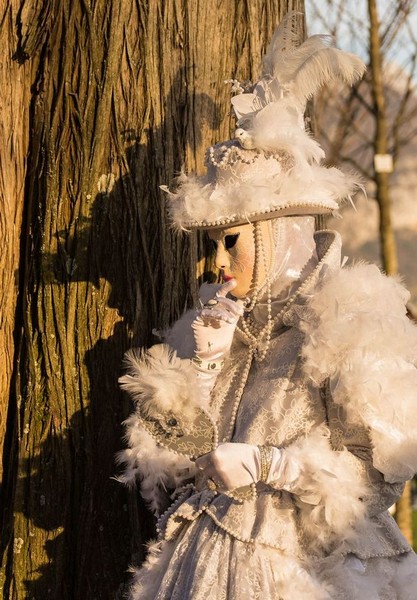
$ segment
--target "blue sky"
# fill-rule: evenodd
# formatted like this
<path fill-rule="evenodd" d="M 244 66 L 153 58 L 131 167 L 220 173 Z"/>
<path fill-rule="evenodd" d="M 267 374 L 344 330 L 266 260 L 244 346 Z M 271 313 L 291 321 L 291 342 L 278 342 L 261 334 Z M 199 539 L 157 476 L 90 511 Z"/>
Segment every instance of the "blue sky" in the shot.
<path fill-rule="evenodd" d="M 336 33 L 337 45 L 344 50 L 354 52 L 362 57 L 366 62 L 368 54 L 368 15 L 367 0 L 305 0 L 307 23 L 309 35 L 319 33 Z M 415 0 L 408 2 L 412 8 L 408 18 L 408 26 L 404 25 L 398 32 L 387 53 L 387 59 L 404 65 L 409 58 L 411 49 L 416 46 L 411 37 L 417 29 L 417 10 Z M 382 24 L 382 28 L 391 20 L 397 3 L 392 0 L 378 0 L 378 6 L 379 18 Z M 316 14 L 317 10 L 322 16 L 321 21 Z"/>

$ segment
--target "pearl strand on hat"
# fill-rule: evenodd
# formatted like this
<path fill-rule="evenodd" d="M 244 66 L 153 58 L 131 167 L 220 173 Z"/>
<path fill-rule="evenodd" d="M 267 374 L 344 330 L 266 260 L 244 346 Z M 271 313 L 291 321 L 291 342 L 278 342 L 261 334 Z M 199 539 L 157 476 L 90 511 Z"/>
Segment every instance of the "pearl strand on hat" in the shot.
<path fill-rule="evenodd" d="M 205 162 L 207 166 L 210 164 L 217 168 L 224 169 L 228 168 L 239 162 L 249 165 L 253 163 L 258 159 L 260 155 L 259 151 L 251 151 L 249 152 L 241 147 L 239 143 L 234 140 L 222 144 L 218 144 L 209 148 L 206 152 L 206 157 Z"/>

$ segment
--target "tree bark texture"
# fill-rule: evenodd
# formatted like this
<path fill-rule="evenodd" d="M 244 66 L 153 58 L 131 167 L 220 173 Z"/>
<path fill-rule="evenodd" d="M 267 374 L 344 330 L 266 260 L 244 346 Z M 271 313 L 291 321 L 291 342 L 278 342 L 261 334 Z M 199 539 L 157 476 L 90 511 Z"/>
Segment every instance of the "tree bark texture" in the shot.
<path fill-rule="evenodd" d="M 412 511 L 412 485 L 411 481 L 408 481 L 405 486 L 402 496 L 396 504 L 396 509 L 395 516 L 397 523 L 408 542 L 413 546 L 413 534 Z"/>
<path fill-rule="evenodd" d="M 201 169 L 205 147 L 230 135 L 230 93 L 223 79 L 256 77 L 262 52 L 275 26 L 288 9 L 303 10 L 303 0 L 142 0 L 2 0 L 0 11 L 1 48 L 0 231 L 3 242 L 0 275 L 0 349 L 3 367 L 0 382 L 0 439 L 4 441 L 1 510 L 1 588 L 3 599 L 106 599 L 120 596 L 128 564 L 143 559 L 143 544 L 153 532 L 153 521 L 134 491 L 126 490 L 111 477 L 117 472 L 113 457 L 122 444 L 121 424 L 131 408 L 118 390 L 117 379 L 124 352 L 130 346 L 152 344 L 152 327 L 165 327 L 192 301 L 197 249 L 195 238 L 177 238 L 168 224 L 159 185 L 169 183 L 184 163 L 189 170 Z"/>
<path fill-rule="evenodd" d="M 379 23 L 376 0 L 368 0 L 368 8 L 370 23 L 370 59 L 372 78 L 372 92 L 375 115 L 375 129 L 374 150 L 375 154 L 388 154 L 388 130 L 383 79 L 381 45 Z M 396 244 L 391 218 L 391 207 L 389 173 L 385 172 L 375 172 L 376 196 L 379 207 L 379 223 L 381 247 L 381 259 L 383 268 L 388 275 L 395 275 L 398 271 L 398 264 Z"/>
<path fill-rule="evenodd" d="M 388 150 L 388 132 L 383 79 L 381 46 L 380 39 L 379 23 L 376 0 L 368 0 L 368 7 L 370 23 L 370 61 L 372 72 L 372 90 L 375 114 L 375 137 L 374 148 L 375 154 L 386 154 Z M 389 173 L 383 172 L 375 172 L 376 196 L 379 207 L 379 222 L 382 266 L 388 275 L 396 275 L 398 271 L 398 263 L 396 243 L 391 218 L 391 207 Z M 410 484 L 407 483 L 402 497 L 396 505 L 396 515 L 397 521 L 403 533 L 410 543 L 412 543 L 412 514 Z"/>

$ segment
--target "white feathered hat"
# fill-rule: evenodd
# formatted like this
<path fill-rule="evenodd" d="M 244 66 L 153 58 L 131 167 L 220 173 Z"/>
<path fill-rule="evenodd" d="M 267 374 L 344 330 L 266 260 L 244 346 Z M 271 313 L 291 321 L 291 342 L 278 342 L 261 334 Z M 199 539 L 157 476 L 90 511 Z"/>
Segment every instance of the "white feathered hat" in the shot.
<path fill-rule="evenodd" d="M 238 121 L 234 139 L 217 144 L 207 150 L 205 163 L 208 173 L 203 176 L 181 174 L 176 180 L 176 189 L 172 192 L 161 186 L 170 195 L 169 212 L 174 225 L 180 229 L 209 228 L 250 222 L 288 215 L 311 215 L 336 212 L 342 200 L 350 197 L 358 187 L 355 178 L 336 169 L 323 166 L 324 151 L 305 129 L 303 117 L 307 101 L 323 85 L 336 80 L 345 82 L 351 85 L 364 74 L 365 64 L 356 56 L 333 47 L 331 36 L 314 35 L 297 47 L 296 21 L 297 13 L 291 12 L 284 18 L 275 32 L 263 60 L 262 78 L 256 84 L 245 86 L 234 80 L 232 90 L 239 92 L 231 100 Z"/>

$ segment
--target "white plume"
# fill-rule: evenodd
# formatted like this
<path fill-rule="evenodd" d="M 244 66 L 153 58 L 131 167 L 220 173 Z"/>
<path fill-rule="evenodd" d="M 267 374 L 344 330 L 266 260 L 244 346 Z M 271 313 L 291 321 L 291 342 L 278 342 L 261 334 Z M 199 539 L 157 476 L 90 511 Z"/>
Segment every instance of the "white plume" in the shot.
<path fill-rule="evenodd" d="M 299 29 L 297 23 L 297 17 L 298 13 L 291 11 L 284 17 L 279 25 L 276 29 L 262 61 L 263 65 L 263 76 L 276 79 L 283 85 L 292 79 L 297 70 L 310 56 L 319 51 L 334 44 L 334 39 L 329 35 L 315 35 L 310 37 L 300 45 Z"/>
<path fill-rule="evenodd" d="M 189 479 L 195 475 L 194 463 L 184 456 L 170 451 L 158 445 L 155 440 L 142 426 L 139 418 L 134 412 L 124 423 L 126 431 L 125 437 L 128 447 L 117 454 L 116 458 L 117 464 L 124 465 L 124 470 L 116 479 L 122 483 L 132 486 L 137 482 L 141 482 L 141 494 L 149 507 L 155 514 L 160 515 L 172 502 L 169 494 L 179 489 Z"/>
<path fill-rule="evenodd" d="M 351 85 L 363 76 L 366 67 L 362 60 L 353 54 L 344 52 L 336 48 L 326 48 L 318 51 L 307 58 L 295 71 L 289 85 L 290 94 L 305 105 L 305 102 L 315 94 L 321 87 L 335 81 L 341 81 Z"/>
<path fill-rule="evenodd" d="M 195 369 L 189 359 L 180 359 L 174 350 L 164 344 L 158 344 L 147 350 L 129 350 L 125 356 L 126 374 L 119 379 L 120 386 L 131 396 L 138 408 L 125 422 L 125 440 L 128 446 L 117 455 L 117 462 L 124 465 L 124 471 L 116 478 L 122 483 L 133 485 L 138 479 L 141 483 L 141 494 L 153 512 L 159 514 L 165 510 L 170 503 L 169 493 L 180 488 L 186 480 L 194 476 L 195 472 L 194 464 L 186 457 L 161 447 L 140 423 L 143 416 L 157 417 L 162 412 L 172 411 L 186 418 L 192 418 L 200 402 Z M 192 384 L 194 378 L 197 385 Z"/>
<path fill-rule="evenodd" d="M 365 68 L 364 63 L 355 55 L 341 51 L 334 47 L 334 39 L 328 35 L 315 35 L 310 37 L 300 45 L 297 23 L 298 13 L 292 11 L 285 16 L 275 31 L 263 59 L 263 76 L 268 79 L 276 79 L 283 88 L 291 90 L 291 95 L 295 95 L 298 101 L 310 97 L 320 87 L 336 79 L 344 81 L 350 85 L 363 75 Z M 290 87 L 286 84 L 292 83 Z"/>
<path fill-rule="evenodd" d="M 140 405 L 140 414 L 148 416 L 157 416 L 162 412 L 174 411 L 191 420 L 195 415 L 195 410 L 200 403 L 196 385 L 189 385 L 196 377 L 196 371 L 189 359 L 179 359 L 176 352 L 166 344 L 158 344 L 145 351 L 134 349 L 128 351 L 125 355 L 124 362 L 127 368 L 127 373 L 119 378 L 120 387 L 129 393 L 133 400 Z"/>
<path fill-rule="evenodd" d="M 361 77 L 365 70 L 365 65 L 361 59 L 353 54 L 344 52 L 332 46 L 333 42 L 332 36 L 322 35 L 316 35 L 309 38 L 300 45 L 298 44 L 299 36 L 297 32 L 297 13 L 291 11 L 281 22 L 274 34 L 263 60 L 263 77 L 255 84 L 251 93 L 240 94 L 231 99 L 241 126 L 248 129 L 256 113 L 265 109 L 268 104 L 273 103 L 283 98 L 290 98 L 292 104 L 298 111 L 300 115 L 304 112 L 306 102 L 319 88 L 336 80 L 344 82 L 351 85 Z"/>
<path fill-rule="evenodd" d="M 299 30 L 297 21 L 301 13 L 290 11 L 284 17 L 275 31 L 263 59 L 263 73 L 267 76 L 279 78 L 278 74 L 282 61 L 282 54 L 289 55 L 296 49 L 299 44 Z"/>
<path fill-rule="evenodd" d="M 312 162 L 319 163 L 324 158 L 325 154 L 319 143 L 315 140 L 300 126 L 299 113 L 291 99 L 287 97 L 269 104 L 262 110 L 255 114 L 247 131 L 254 141 L 256 147 L 269 151 L 279 150 L 287 152 L 293 157 L 298 165 L 305 165 Z"/>

